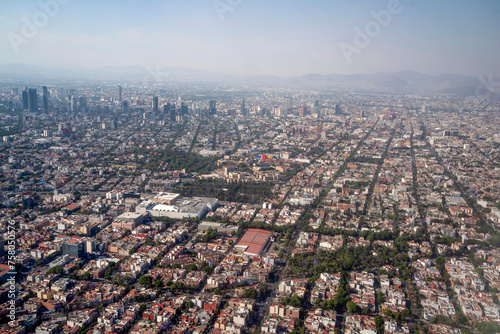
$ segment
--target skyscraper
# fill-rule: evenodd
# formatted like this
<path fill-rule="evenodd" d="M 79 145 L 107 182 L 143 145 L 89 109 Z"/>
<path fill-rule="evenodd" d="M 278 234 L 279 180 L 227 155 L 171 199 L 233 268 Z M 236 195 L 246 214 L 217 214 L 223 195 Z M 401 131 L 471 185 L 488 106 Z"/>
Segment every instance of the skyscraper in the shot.
<path fill-rule="evenodd" d="M 339 104 L 336 104 L 335 107 L 335 114 L 340 114 L 341 112 L 341 108 Z"/>
<path fill-rule="evenodd" d="M 301 116 L 307 116 L 308 114 L 308 109 L 306 105 L 304 105 L 301 109 Z"/>
<path fill-rule="evenodd" d="M 319 118 L 319 102 L 316 100 L 315 100 L 312 105 L 311 108 L 312 111 L 311 111 L 313 115 L 317 115 Z"/>
<path fill-rule="evenodd" d="M 81 112 L 86 113 L 87 111 L 87 101 L 85 96 L 81 96 L 79 99 L 79 107 Z"/>
<path fill-rule="evenodd" d="M 172 122 L 175 122 L 176 120 L 176 109 L 175 107 L 171 107 L 169 114 L 169 117 Z"/>
<path fill-rule="evenodd" d="M 292 98 L 288 96 L 286 96 L 284 102 L 282 114 L 284 116 L 289 115 L 287 114 L 291 113 L 292 105 Z"/>
<path fill-rule="evenodd" d="M 175 104 L 172 105 L 169 101 L 165 106 L 164 104 L 164 112 L 168 117 L 171 122 L 175 122 L 176 120 L 176 111 Z"/>
<path fill-rule="evenodd" d="M 170 102 L 166 102 L 168 103 L 163 106 L 163 111 L 165 115 L 169 115 L 170 110 L 171 106 L 171 103 Z"/>
<path fill-rule="evenodd" d="M 37 112 L 38 110 L 37 89 L 28 89 L 28 100 L 29 108 L 31 112 Z"/>
<path fill-rule="evenodd" d="M 71 112 L 77 112 L 78 102 L 78 100 L 76 96 L 72 96 L 71 101 Z"/>
<path fill-rule="evenodd" d="M 49 95 L 48 91 L 47 86 L 42 86 L 43 98 L 43 107 L 45 112 L 48 113 L 49 109 Z"/>
<path fill-rule="evenodd" d="M 214 100 L 210 100 L 209 103 L 209 111 L 211 115 L 213 115 L 217 114 L 216 101 Z"/>
<path fill-rule="evenodd" d="M 275 116 L 280 117 L 282 116 L 282 110 L 281 108 L 277 106 L 273 106 L 273 112 Z"/>
<path fill-rule="evenodd" d="M 187 116 L 189 112 L 188 106 L 187 103 L 183 102 L 181 102 L 181 115 L 183 116 Z"/>
<path fill-rule="evenodd" d="M 123 113 L 128 113 L 129 109 L 129 106 L 128 101 L 122 101 L 122 109 Z"/>
<path fill-rule="evenodd" d="M 117 97 L 118 101 L 120 101 L 121 103 L 122 99 L 122 88 L 119 84 L 117 87 Z"/>
<path fill-rule="evenodd" d="M 25 110 L 29 109 L 29 101 L 28 88 L 26 87 L 22 92 L 22 96 L 23 110 Z"/>
<path fill-rule="evenodd" d="M 241 115 L 246 116 L 247 116 L 245 104 L 245 100 L 243 97 L 241 104 Z"/>
<path fill-rule="evenodd" d="M 154 113 L 158 113 L 159 109 L 158 100 L 158 96 L 154 96 L 153 99 L 153 103 L 152 108 L 153 106 L 153 111 Z"/>

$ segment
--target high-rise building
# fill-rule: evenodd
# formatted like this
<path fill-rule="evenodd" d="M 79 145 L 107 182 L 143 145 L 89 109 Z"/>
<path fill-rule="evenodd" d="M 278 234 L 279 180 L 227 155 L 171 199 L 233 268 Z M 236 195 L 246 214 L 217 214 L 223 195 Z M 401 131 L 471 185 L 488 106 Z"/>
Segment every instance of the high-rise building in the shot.
<path fill-rule="evenodd" d="M 42 86 L 43 98 L 43 107 L 45 112 L 48 113 L 49 109 L 49 95 L 48 91 L 47 86 Z"/>
<path fill-rule="evenodd" d="M 181 115 L 183 116 L 187 116 L 189 112 L 188 106 L 187 103 L 183 102 L 181 102 Z"/>
<path fill-rule="evenodd" d="M 77 112 L 78 102 L 78 100 L 76 96 L 73 96 L 71 99 L 71 112 Z"/>
<path fill-rule="evenodd" d="M 217 114 L 217 112 L 216 101 L 214 100 L 210 100 L 209 103 L 209 111 L 211 115 L 213 115 Z"/>
<path fill-rule="evenodd" d="M 361 110 L 360 117 L 363 118 L 365 117 L 365 113 L 364 110 Z"/>
<path fill-rule="evenodd" d="M 154 113 L 158 113 L 159 109 L 158 100 L 158 96 L 154 96 L 153 99 L 153 105 L 152 103 L 153 111 Z"/>
<path fill-rule="evenodd" d="M 163 112 L 165 115 L 169 115 L 170 110 L 171 106 L 171 103 L 170 102 L 166 102 L 168 103 L 164 105 L 163 108 Z"/>
<path fill-rule="evenodd" d="M 122 112 L 124 113 L 128 113 L 129 109 L 129 106 L 128 101 L 122 101 Z"/>
<path fill-rule="evenodd" d="M 85 242 L 84 249 L 85 253 L 89 253 L 89 254 L 93 253 L 96 249 L 96 244 L 95 240 L 91 239 L 87 239 L 89 240 L 85 240 Z"/>
<path fill-rule="evenodd" d="M 243 97 L 241 104 L 241 115 L 246 116 L 247 116 L 247 111 L 245 105 L 245 100 Z"/>
<path fill-rule="evenodd" d="M 278 107 L 279 106 L 274 106 L 273 109 L 274 115 L 278 117 L 281 117 L 282 115 L 282 110 L 283 112 L 282 108 Z"/>
<path fill-rule="evenodd" d="M 308 114 L 308 110 L 307 106 L 303 106 L 301 109 L 301 116 L 307 116 Z"/>
<path fill-rule="evenodd" d="M 84 256 L 84 243 L 80 239 L 74 238 L 62 244 L 62 251 L 63 255 L 68 255 L 75 258 L 80 258 Z"/>
<path fill-rule="evenodd" d="M 169 114 L 169 117 L 172 122 L 175 122 L 176 120 L 176 107 L 174 106 L 175 107 L 171 107 Z"/>
<path fill-rule="evenodd" d="M 164 114 L 168 117 L 171 122 L 175 122 L 176 120 L 176 111 L 175 104 L 173 105 L 169 102 L 165 105 L 164 106 Z"/>
<path fill-rule="evenodd" d="M 87 112 L 87 101 L 85 96 L 81 96 L 79 99 L 79 105 L 80 111 L 84 113 Z"/>
<path fill-rule="evenodd" d="M 38 110 L 38 101 L 37 90 L 35 89 L 28 89 L 28 109 L 32 112 L 37 112 Z"/>
<path fill-rule="evenodd" d="M 120 101 L 121 103 L 122 99 L 122 88 L 119 84 L 117 87 L 117 97 L 118 101 Z"/>
<path fill-rule="evenodd" d="M 312 111 L 310 112 L 314 115 L 318 115 L 316 116 L 319 117 L 319 103 L 316 99 L 311 106 Z"/>
<path fill-rule="evenodd" d="M 292 109 L 292 98 L 288 96 L 286 96 L 284 101 L 283 108 L 284 110 L 282 112 L 283 116 L 285 116 L 291 113 Z"/>
<path fill-rule="evenodd" d="M 427 110 L 425 105 L 423 105 L 421 109 L 421 112 L 424 116 L 426 120 L 428 116 L 428 110 Z"/>
<path fill-rule="evenodd" d="M 25 110 L 29 109 L 29 101 L 28 88 L 26 87 L 22 92 L 22 96 L 23 110 Z"/>
<path fill-rule="evenodd" d="M 384 116 L 384 120 L 388 121 L 391 120 L 391 112 L 390 110 L 386 110 Z"/>
<path fill-rule="evenodd" d="M 335 114 L 340 114 L 342 112 L 341 108 L 339 104 L 336 104 L 335 107 Z"/>

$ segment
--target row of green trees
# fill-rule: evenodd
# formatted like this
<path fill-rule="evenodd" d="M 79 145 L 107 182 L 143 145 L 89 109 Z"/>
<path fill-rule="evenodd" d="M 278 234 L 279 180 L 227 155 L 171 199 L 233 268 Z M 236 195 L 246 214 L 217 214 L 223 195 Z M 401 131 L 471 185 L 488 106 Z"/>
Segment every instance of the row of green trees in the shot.
<path fill-rule="evenodd" d="M 197 242 L 202 242 L 207 243 L 214 239 L 218 236 L 218 230 L 216 229 L 212 229 L 210 226 L 205 232 L 203 235 L 197 237 Z"/>
<path fill-rule="evenodd" d="M 273 196 L 271 189 L 272 189 L 272 184 L 267 182 L 239 182 L 229 183 L 222 180 L 196 180 L 195 182 L 184 183 L 175 189 L 183 196 L 199 196 L 214 197 L 220 199 L 220 200 L 247 203 L 260 203 L 264 200 Z"/>
<path fill-rule="evenodd" d="M 216 165 L 217 157 L 211 157 L 207 158 L 195 153 L 189 153 L 173 150 L 165 151 L 159 152 L 155 155 L 150 155 L 147 162 L 144 166 L 144 168 L 152 171 L 159 172 L 161 165 L 168 164 L 167 170 L 180 170 L 184 169 L 188 172 L 208 173 L 214 169 Z"/>
<path fill-rule="evenodd" d="M 313 276 L 325 272 L 332 273 L 344 271 L 359 271 L 364 270 L 371 271 L 385 265 L 394 265 L 400 269 L 400 279 L 406 279 L 411 277 L 414 271 L 409 265 L 409 260 L 405 252 L 399 247 L 390 248 L 377 245 L 372 245 L 368 247 L 361 247 L 351 248 L 345 247 L 332 251 L 319 250 L 313 255 L 308 255 L 300 254 L 290 259 L 287 269 L 286 275 L 295 276 Z"/>

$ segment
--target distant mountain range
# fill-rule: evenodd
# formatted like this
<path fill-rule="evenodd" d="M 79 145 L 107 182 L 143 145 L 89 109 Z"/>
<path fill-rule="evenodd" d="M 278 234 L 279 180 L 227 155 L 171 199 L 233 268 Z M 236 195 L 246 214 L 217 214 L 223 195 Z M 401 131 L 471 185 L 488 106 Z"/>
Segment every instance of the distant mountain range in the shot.
<path fill-rule="evenodd" d="M 228 84 L 248 86 L 263 86 L 302 89 L 337 90 L 360 90 L 405 93 L 431 92 L 450 93 L 465 96 L 474 95 L 480 82 L 478 78 L 449 74 L 431 76 L 412 71 L 405 71 L 390 73 L 362 74 L 343 75 L 339 74 L 324 75 L 318 74 L 309 74 L 287 78 L 270 75 L 264 75 L 245 77 L 183 67 L 177 67 L 151 68 L 139 66 L 121 67 L 107 67 L 91 70 L 81 68 L 67 69 L 61 69 L 21 64 L 0 65 L 0 80 L 7 80 L 31 82 L 37 82 L 44 81 L 49 82 L 87 80 L 134 81 L 139 83 L 152 84 L 156 82 L 198 82 Z"/>

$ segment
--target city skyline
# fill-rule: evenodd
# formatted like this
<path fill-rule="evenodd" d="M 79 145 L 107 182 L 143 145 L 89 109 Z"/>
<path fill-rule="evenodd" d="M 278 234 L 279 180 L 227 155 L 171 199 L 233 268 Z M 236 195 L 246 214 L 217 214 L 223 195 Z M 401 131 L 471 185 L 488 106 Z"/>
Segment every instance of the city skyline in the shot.
<path fill-rule="evenodd" d="M 496 59 L 500 51 L 500 1 L 490 0 L 348 0 L 202 0 L 105 0 L 28 0 L 0 2 L 0 316 L 0 334 L 251 334 L 467 334 L 500 333 L 500 68 Z"/>
<path fill-rule="evenodd" d="M 110 66 L 185 67 L 236 75 L 273 75 L 289 77 L 311 73 L 328 74 L 343 74 L 393 72 L 409 70 L 431 75 L 450 73 L 469 76 L 488 75 L 498 76 L 500 72 L 495 60 L 500 48 L 494 41 L 500 38 L 500 4 L 493 1 L 447 1 L 436 4 L 429 1 L 385 1 L 340 3 L 317 1 L 307 3 L 296 1 L 269 3 L 261 1 L 198 1 L 194 3 L 145 1 L 140 3 L 109 1 L 105 3 L 53 0 L 1 3 L 0 28 L 2 54 L 0 56 L 0 65 L 25 64 L 62 68 L 93 69 Z M 36 28 L 30 31 L 30 24 Z"/>

